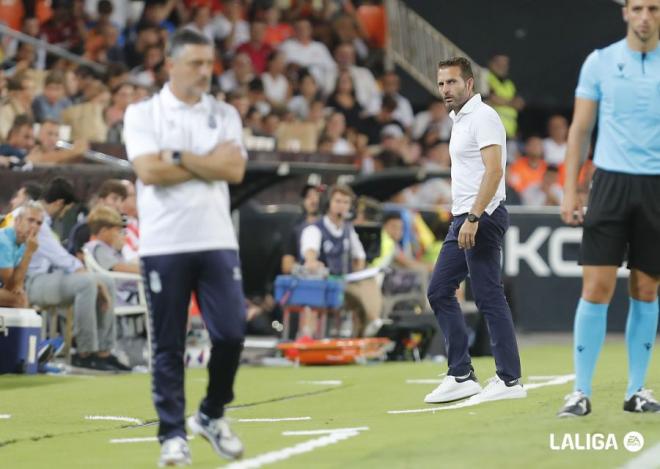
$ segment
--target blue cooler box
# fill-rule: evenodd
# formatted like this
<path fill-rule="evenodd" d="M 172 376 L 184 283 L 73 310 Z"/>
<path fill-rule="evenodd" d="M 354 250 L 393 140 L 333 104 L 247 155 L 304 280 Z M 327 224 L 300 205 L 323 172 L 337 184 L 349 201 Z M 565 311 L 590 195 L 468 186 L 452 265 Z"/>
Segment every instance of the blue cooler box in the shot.
<path fill-rule="evenodd" d="M 20 373 L 33 374 L 37 373 L 37 349 L 41 333 L 42 318 L 32 309 L 0 308 L 0 374 L 7 373 Z"/>
<path fill-rule="evenodd" d="M 276 278 L 275 283 L 275 297 L 277 301 L 284 306 L 289 305 L 334 308 L 342 307 L 344 294 L 344 281 L 329 279 L 324 280 L 318 279 L 305 279 L 297 277 L 285 275 L 281 275 Z"/>

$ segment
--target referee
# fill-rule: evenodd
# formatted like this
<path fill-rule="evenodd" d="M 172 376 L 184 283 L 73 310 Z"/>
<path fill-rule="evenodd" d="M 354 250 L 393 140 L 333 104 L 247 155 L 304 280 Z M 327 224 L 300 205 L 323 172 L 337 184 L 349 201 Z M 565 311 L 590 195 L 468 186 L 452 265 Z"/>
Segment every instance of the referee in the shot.
<path fill-rule="evenodd" d="M 208 367 L 209 379 L 206 397 L 202 400 L 197 413 L 187 419 L 190 429 L 208 440 L 216 452 L 229 459 L 239 458 L 244 450 L 242 444 L 223 417 L 224 406 L 233 399 L 233 385 L 243 343 L 245 324 L 245 309 L 237 242 L 231 222 L 228 184 L 242 181 L 246 164 L 246 152 L 241 142 L 242 126 L 238 112 L 229 105 L 218 101 L 208 94 L 214 60 L 213 46 L 205 36 L 183 29 L 172 36 L 167 59 L 169 82 L 152 98 L 129 106 L 125 116 L 124 137 L 128 154 L 139 179 L 137 189 L 140 226 L 140 254 L 145 287 L 150 308 L 153 343 L 153 399 L 160 420 L 158 434 L 161 445 L 160 465 L 182 465 L 191 463 L 184 422 L 184 354 L 188 307 L 192 292 L 196 293 L 212 344 Z"/>
<path fill-rule="evenodd" d="M 474 93 L 474 79 L 470 63 L 467 59 L 459 57 L 440 62 L 437 73 L 439 92 L 449 110 L 453 123 L 449 147 L 451 159 L 452 197 L 453 220 L 437 261 L 428 289 L 428 299 L 447 341 L 449 370 L 443 382 L 424 399 L 428 403 L 448 402 L 478 394 L 479 401 L 486 401 L 526 397 L 526 392 L 519 380 L 521 373 L 520 361 L 511 314 L 502 287 L 500 260 L 503 238 L 509 224 L 508 213 L 503 204 L 505 197 L 504 170 L 506 158 L 506 134 L 501 120 L 494 109 L 482 102 L 481 96 Z M 468 338 L 465 321 L 456 297 L 456 290 L 469 273 L 478 309 L 484 316 L 488 324 L 497 374 L 483 390 L 476 380 L 468 350 Z"/>
<path fill-rule="evenodd" d="M 576 377 L 574 392 L 566 397 L 566 401 L 559 413 L 560 417 L 589 415 L 593 372 L 606 334 L 607 310 L 615 289 L 617 272 L 627 254 L 627 266 L 630 270 L 629 285 L 629 308 L 625 334 L 628 357 L 628 383 L 622 408 L 627 412 L 660 413 L 660 404 L 644 386 L 658 323 L 658 287 L 660 283 L 660 149 L 660 50 L 658 38 L 660 30 L 660 0 L 627 0 L 623 8 L 623 16 L 627 24 L 627 34 L 625 38 L 605 48 L 592 52 L 583 64 L 577 86 L 573 120 L 568 137 L 565 192 L 561 213 L 563 221 L 573 225 L 584 223 L 580 259 L 583 269 L 582 293 L 576 311 L 574 327 L 574 362 Z M 583 202 L 577 186 L 579 164 L 585 156 L 597 115 L 598 135 L 594 156 L 595 171 L 586 216 L 582 212 Z"/>

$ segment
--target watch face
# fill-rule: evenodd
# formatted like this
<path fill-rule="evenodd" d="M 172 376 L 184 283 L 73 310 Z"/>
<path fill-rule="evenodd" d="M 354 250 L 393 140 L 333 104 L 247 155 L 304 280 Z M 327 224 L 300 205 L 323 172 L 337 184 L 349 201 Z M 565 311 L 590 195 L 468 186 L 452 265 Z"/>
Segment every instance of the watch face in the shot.
<path fill-rule="evenodd" d="M 467 218 L 469 222 L 473 223 L 478 221 L 478 217 L 477 216 L 473 214 L 469 214 Z"/>

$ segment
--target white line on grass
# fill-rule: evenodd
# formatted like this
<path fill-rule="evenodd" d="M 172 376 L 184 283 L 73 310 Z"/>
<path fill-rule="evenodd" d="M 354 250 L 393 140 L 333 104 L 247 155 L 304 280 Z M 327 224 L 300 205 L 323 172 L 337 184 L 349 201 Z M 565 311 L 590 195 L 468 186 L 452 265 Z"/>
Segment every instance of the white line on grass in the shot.
<path fill-rule="evenodd" d="M 355 427 L 351 428 L 324 429 L 314 430 L 288 431 L 283 431 L 282 435 L 287 436 L 293 436 L 314 435 L 329 434 L 338 433 L 357 432 L 369 430 L 369 427 Z"/>
<path fill-rule="evenodd" d="M 144 423 L 140 419 L 128 417 L 120 416 L 105 416 L 92 415 L 83 417 L 86 420 L 96 420 L 117 421 L 121 421 L 133 423 L 140 425 Z"/>
<path fill-rule="evenodd" d="M 400 414 L 423 413 L 429 412 L 434 413 L 437 411 L 457 409 L 460 408 L 473 406 L 483 403 L 479 399 L 477 394 L 471 398 L 454 404 L 434 407 L 428 407 L 417 409 L 395 410 L 386 411 L 389 414 Z M 575 375 L 571 374 L 569 375 L 565 375 L 557 376 L 548 381 L 539 383 L 525 384 L 525 388 L 528 390 L 535 389 L 547 386 L 566 384 L 574 379 Z"/>
<path fill-rule="evenodd" d="M 10 419 L 11 417 L 11 415 L 9 414 L 0 414 L 0 419 Z"/>
<path fill-rule="evenodd" d="M 353 430 L 349 431 L 341 431 L 332 433 L 288 447 L 278 450 L 262 454 L 256 457 L 232 463 L 222 468 L 226 469 L 252 469 L 261 467 L 264 465 L 286 460 L 293 456 L 309 452 L 359 435 L 358 431 Z"/>
<path fill-rule="evenodd" d="M 150 437 L 146 437 L 128 438 L 120 438 L 108 440 L 112 444 L 116 444 L 137 443 L 154 442 L 158 442 L 158 438 L 154 436 Z M 193 435 L 187 437 L 188 441 L 189 441 L 195 438 Z"/>
<path fill-rule="evenodd" d="M 621 469 L 655 469 L 660 468 L 660 444 L 656 444 L 656 445 L 644 451 L 639 455 L 625 464 Z"/>
<path fill-rule="evenodd" d="M 332 385 L 337 386 L 342 384 L 342 380 L 318 380 L 316 381 L 301 381 L 297 382 L 300 384 L 321 385 Z"/>
<path fill-rule="evenodd" d="M 537 375 L 533 376 L 529 376 L 528 379 L 530 381 L 546 381 L 551 380 L 565 376 L 566 375 Z"/>
<path fill-rule="evenodd" d="M 276 418 L 248 418 L 238 419 L 238 422 L 246 423 L 257 422 L 270 422 L 293 421 L 302 421 L 311 420 L 312 417 L 306 416 L 304 417 L 298 417 Z"/>

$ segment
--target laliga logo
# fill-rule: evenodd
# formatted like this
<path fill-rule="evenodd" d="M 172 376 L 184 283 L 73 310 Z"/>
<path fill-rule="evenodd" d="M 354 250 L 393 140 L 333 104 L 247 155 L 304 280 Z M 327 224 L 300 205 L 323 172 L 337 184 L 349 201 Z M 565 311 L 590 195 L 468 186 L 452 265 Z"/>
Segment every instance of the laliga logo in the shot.
<path fill-rule="evenodd" d="M 613 433 L 605 434 L 600 433 L 590 434 L 572 434 L 568 433 L 564 434 L 560 443 L 555 434 L 551 432 L 549 444 L 552 451 L 588 451 L 593 450 L 597 451 L 608 450 L 618 450 L 619 448 L 616 437 Z M 640 432 L 630 431 L 622 438 L 623 447 L 630 452 L 638 452 L 644 447 L 644 437 Z"/>

